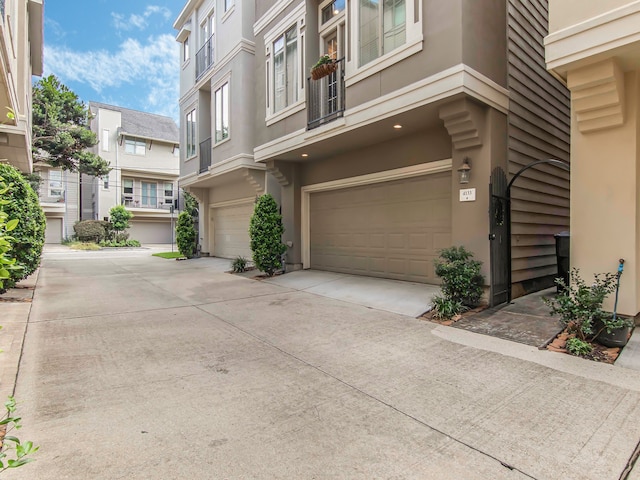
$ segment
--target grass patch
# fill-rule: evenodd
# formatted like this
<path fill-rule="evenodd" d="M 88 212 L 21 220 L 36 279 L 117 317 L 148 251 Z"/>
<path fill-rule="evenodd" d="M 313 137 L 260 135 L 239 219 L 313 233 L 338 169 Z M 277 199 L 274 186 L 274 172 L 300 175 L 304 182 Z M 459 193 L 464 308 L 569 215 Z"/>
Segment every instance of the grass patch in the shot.
<path fill-rule="evenodd" d="M 101 250 L 100 246 L 95 243 L 91 242 L 72 242 L 67 244 L 71 249 L 78 250 L 92 251 Z"/>
<path fill-rule="evenodd" d="M 177 251 L 175 252 L 165 252 L 155 253 L 151 255 L 167 259 L 173 259 L 182 257 L 181 253 Z"/>

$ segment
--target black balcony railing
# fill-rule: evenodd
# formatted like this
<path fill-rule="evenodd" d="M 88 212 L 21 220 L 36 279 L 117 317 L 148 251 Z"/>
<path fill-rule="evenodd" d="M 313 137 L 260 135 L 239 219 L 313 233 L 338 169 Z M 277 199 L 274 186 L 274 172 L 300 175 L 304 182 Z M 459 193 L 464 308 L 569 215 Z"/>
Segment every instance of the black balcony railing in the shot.
<path fill-rule="evenodd" d="M 212 35 L 205 43 L 196 53 L 196 78 L 200 78 L 206 71 L 210 69 L 213 64 L 214 60 L 214 36 Z"/>
<path fill-rule="evenodd" d="M 211 156 L 212 152 L 211 145 L 211 138 L 208 139 L 200 143 L 199 148 L 200 169 L 199 171 L 200 173 L 207 172 L 209 167 L 211 166 Z"/>
<path fill-rule="evenodd" d="M 307 80 L 307 112 L 308 116 L 307 129 L 312 129 L 329 122 L 341 116 L 342 118 L 345 108 L 344 57 L 336 62 L 337 66 L 336 71 L 315 81 L 310 76 Z"/>

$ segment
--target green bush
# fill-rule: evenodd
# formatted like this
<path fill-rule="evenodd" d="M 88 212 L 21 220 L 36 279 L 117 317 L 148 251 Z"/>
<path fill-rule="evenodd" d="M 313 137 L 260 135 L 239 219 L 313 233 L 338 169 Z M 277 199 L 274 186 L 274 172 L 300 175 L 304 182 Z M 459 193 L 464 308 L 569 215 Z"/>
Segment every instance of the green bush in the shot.
<path fill-rule="evenodd" d="M 39 266 L 44 243 L 46 223 L 44 212 L 40 206 L 37 195 L 19 171 L 10 165 L 0 163 L 0 176 L 7 185 L 11 183 L 11 188 L 1 196 L 8 202 L 2 207 L 7 216 L 7 222 L 17 219 L 18 223 L 11 233 L 11 256 L 16 259 L 16 265 L 22 268 L 10 270 L 9 274 L 0 293 L 14 286 L 16 282 L 32 274 Z"/>
<path fill-rule="evenodd" d="M 110 222 L 117 235 L 118 233 L 123 231 L 129 228 L 129 221 L 133 218 L 133 214 L 129 211 L 122 205 L 118 205 L 110 208 Z"/>
<path fill-rule="evenodd" d="M 141 245 L 139 241 L 131 239 L 132 240 L 126 239 L 122 240 L 103 240 L 98 244 L 102 247 L 140 247 Z"/>
<path fill-rule="evenodd" d="M 245 271 L 247 267 L 248 260 L 242 256 L 238 256 L 233 260 L 231 264 L 232 270 L 235 273 L 241 273 Z"/>
<path fill-rule="evenodd" d="M 0 290 L 4 285 L 4 281 L 10 278 L 10 271 L 19 267 L 16 266 L 16 259 L 12 257 L 10 250 L 13 238 L 8 234 L 16 228 L 19 221 L 18 219 L 7 221 L 8 215 L 1 209 L 9 202 L 3 198 L 7 193 L 10 187 L 5 185 L 0 176 Z"/>
<path fill-rule="evenodd" d="M 439 259 L 435 260 L 436 273 L 442 280 L 441 288 L 445 298 L 454 302 L 459 302 L 463 305 L 469 307 L 474 307 L 478 305 L 482 296 L 483 291 L 484 277 L 480 274 L 482 262 L 473 259 L 473 254 L 462 247 L 452 247 L 441 250 Z"/>
<path fill-rule="evenodd" d="M 266 194 L 259 197 L 256 202 L 254 212 L 251 218 L 249 231 L 250 237 L 250 245 L 253 255 L 253 261 L 256 267 L 270 276 L 273 276 L 276 270 L 282 268 L 282 256 L 286 250 L 286 246 L 282 243 L 281 239 L 284 229 L 282 222 L 282 217 L 279 212 L 277 203 L 270 194 Z"/>
<path fill-rule="evenodd" d="M 75 224 L 73 228 L 74 228 L 75 235 L 80 242 L 93 242 L 97 243 L 107 238 L 107 233 L 110 229 L 110 223 L 102 220 L 83 220 Z"/>
<path fill-rule="evenodd" d="M 433 296 L 433 310 L 434 312 L 433 317 L 440 320 L 448 320 L 460 314 L 466 310 L 466 308 L 461 302 L 449 299 L 442 296 Z"/>
<path fill-rule="evenodd" d="M 576 337 L 574 337 L 567 340 L 566 347 L 569 353 L 573 355 L 578 356 L 589 354 L 593 350 L 593 346 L 591 344 Z"/>
<path fill-rule="evenodd" d="M 179 251 L 185 258 L 191 258 L 194 256 L 196 249 L 196 242 L 197 234 L 195 230 L 192 216 L 186 211 L 184 211 L 179 214 L 176 229 L 176 240 Z"/>

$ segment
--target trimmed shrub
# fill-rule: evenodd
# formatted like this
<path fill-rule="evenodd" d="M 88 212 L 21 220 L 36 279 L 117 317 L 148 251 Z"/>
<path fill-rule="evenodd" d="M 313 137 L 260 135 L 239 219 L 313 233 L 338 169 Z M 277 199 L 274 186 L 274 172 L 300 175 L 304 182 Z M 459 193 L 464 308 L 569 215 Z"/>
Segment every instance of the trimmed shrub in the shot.
<path fill-rule="evenodd" d="M 282 268 L 282 256 L 286 250 L 286 246 L 282 243 L 281 239 L 284 229 L 282 222 L 282 217 L 279 211 L 277 203 L 270 194 L 266 194 L 259 197 L 256 202 L 254 212 L 251 218 L 249 231 L 250 237 L 250 245 L 253 255 L 253 262 L 256 267 L 272 277 L 276 270 Z"/>
<path fill-rule="evenodd" d="M 197 234 L 194 227 L 193 217 L 186 211 L 184 211 L 179 214 L 176 228 L 176 240 L 178 249 L 183 256 L 187 258 L 191 258 L 194 256 L 196 249 L 196 242 Z"/>
<path fill-rule="evenodd" d="M 3 195 L 3 199 L 9 202 L 2 207 L 7 216 L 7 222 L 18 218 L 18 223 L 11 233 L 11 256 L 16 259 L 16 264 L 20 269 L 10 270 L 9 276 L 4 283 L 4 289 L 14 287 L 16 282 L 32 274 L 39 267 L 45 236 L 46 221 L 44 213 L 41 207 L 36 193 L 18 170 L 9 165 L 0 163 L 0 176 L 6 184 L 12 186 Z"/>
<path fill-rule="evenodd" d="M 435 259 L 435 272 L 442 280 L 441 288 L 445 298 L 454 302 L 459 302 L 468 307 L 475 307 L 480 301 L 483 291 L 484 277 L 480 274 L 482 262 L 473 259 L 473 254 L 462 247 L 452 247 L 441 250 L 439 259 Z"/>
<path fill-rule="evenodd" d="M 93 242 L 98 243 L 106 238 L 107 238 L 107 232 L 110 228 L 110 223 L 102 220 L 85 220 L 76 223 L 73 228 L 78 240 L 82 242 Z"/>
<path fill-rule="evenodd" d="M 110 208 L 110 222 L 114 231 L 121 232 L 129 228 L 129 221 L 133 218 L 133 214 L 129 211 L 122 205 L 118 205 Z"/>

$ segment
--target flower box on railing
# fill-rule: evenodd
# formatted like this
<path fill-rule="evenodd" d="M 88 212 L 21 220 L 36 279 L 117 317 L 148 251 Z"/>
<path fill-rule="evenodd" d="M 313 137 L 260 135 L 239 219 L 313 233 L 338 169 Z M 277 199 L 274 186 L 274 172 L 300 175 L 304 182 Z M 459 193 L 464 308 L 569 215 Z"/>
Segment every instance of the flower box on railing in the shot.
<path fill-rule="evenodd" d="M 338 63 L 332 58 L 328 55 L 324 54 L 326 55 L 321 56 L 317 63 L 312 67 L 311 72 L 311 76 L 313 80 L 318 80 L 335 72 L 338 67 Z"/>

